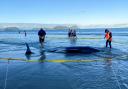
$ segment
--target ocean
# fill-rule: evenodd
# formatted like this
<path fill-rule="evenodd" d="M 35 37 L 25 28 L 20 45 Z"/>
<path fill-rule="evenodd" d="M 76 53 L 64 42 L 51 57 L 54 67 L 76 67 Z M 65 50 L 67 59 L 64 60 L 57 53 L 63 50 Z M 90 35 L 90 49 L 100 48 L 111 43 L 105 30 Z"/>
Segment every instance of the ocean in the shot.
<path fill-rule="evenodd" d="M 1 31 L 0 34 L 0 89 L 128 89 L 128 53 L 128 36 L 128 28 L 114 28 L 109 30 L 112 32 L 113 38 L 112 47 L 111 51 L 109 48 L 105 48 L 104 29 L 82 29 L 76 30 L 77 34 L 77 39 L 69 39 L 67 33 L 68 35 L 68 30 L 46 30 L 47 35 L 46 36 L 45 42 L 43 47 L 40 46 L 38 38 L 38 30 L 36 31 L 25 31 L 27 32 L 27 36 L 25 38 L 25 35 L 23 31 L 19 33 L 20 32 L 14 31 L 10 32 L 6 31 Z M 100 52 L 89 54 L 67 54 L 63 52 L 61 52 L 61 49 L 65 47 L 73 47 L 75 46 L 88 46 L 93 47 L 98 49 L 102 49 L 102 51 Z M 25 43 L 28 43 L 33 54 L 29 56 L 25 55 L 26 50 L 26 46 Z M 54 52 L 50 50 L 58 50 L 59 48 L 59 52 Z M 13 60 L 8 60 L 8 58 L 10 58 Z"/>

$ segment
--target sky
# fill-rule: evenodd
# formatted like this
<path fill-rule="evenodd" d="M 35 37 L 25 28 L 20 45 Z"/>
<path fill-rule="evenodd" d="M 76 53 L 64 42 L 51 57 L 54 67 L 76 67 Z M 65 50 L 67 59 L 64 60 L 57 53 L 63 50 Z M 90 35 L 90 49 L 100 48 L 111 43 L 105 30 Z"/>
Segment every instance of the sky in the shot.
<path fill-rule="evenodd" d="M 128 23 L 128 0 L 0 0 L 0 23 L 34 23 L 53 24 L 77 24 L 81 25 L 96 24 L 117 24 Z"/>

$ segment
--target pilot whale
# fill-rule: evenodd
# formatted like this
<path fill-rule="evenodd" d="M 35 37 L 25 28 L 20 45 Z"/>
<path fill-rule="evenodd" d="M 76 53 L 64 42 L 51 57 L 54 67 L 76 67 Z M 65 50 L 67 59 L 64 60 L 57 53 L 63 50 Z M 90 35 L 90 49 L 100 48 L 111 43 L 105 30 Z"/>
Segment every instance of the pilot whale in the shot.
<path fill-rule="evenodd" d="M 78 46 L 74 47 L 66 47 L 65 50 L 66 53 L 83 53 L 88 54 L 97 52 L 101 51 L 97 49 L 92 47 L 86 46 L 80 47 L 82 46 Z"/>
<path fill-rule="evenodd" d="M 99 52 L 101 51 L 97 49 L 99 48 L 95 48 L 87 46 L 75 46 L 73 47 L 63 47 L 55 48 L 48 51 L 52 52 L 65 53 L 80 53 L 89 54 Z"/>

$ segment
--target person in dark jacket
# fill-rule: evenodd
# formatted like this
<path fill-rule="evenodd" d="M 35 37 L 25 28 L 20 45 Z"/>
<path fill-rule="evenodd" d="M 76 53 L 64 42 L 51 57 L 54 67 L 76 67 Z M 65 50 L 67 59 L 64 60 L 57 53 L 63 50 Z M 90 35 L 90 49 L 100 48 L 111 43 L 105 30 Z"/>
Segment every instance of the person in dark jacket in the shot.
<path fill-rule="evenodd" d="M 24 30 L 25 38 L 27 36 L 27 32 L 25 31 Z"/>
<path fill-rule="evenodd" d="M 68 35 L 69 37 L 70 39 L 70 37 L 74 38 L 78 37 L 76 35 L 76 30 L 69 29 Z"/>
<path fill-rule="evenodd" d="M 44 43 L 46 32 L 41 28 L 38 33 L 39 39 L 39 41 L 42 45 L 43 41 Z"/>
<path fill-rule="evenodd" d="M 73 30 L 72 35 L 74 37 L 76 37 L 76 30 Z"/>
<path fill-rule="evenodd" d="M 68 37 L 71 37 L 72 30 L 70 28 L 68 32 Z"/>

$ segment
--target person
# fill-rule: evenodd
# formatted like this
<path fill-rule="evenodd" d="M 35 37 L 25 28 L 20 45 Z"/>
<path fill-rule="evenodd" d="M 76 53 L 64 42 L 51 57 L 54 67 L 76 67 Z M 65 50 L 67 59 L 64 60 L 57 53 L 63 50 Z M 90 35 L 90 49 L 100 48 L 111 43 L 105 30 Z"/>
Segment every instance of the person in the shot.
<path fill-rule="evenodd" d="M 76 36 L 76 31 L 74 30 L 69 29 L 68 35 L 70 39 L 70 37 L 71 37 L 75 38 Z"/>
<path fill-rule="evenodd" d="M 73 30 L 72 35 L 74 37 L 76 37 L 76 30 Z"/>
<path fill-rule="evenodd" d="M 19 33 L 20 35 L 20 30 Z"/>
<path fill-rule="evenodd" d="M 27 35 L 26 30 L 25 32 L 24 30 L 25 38 Z"/>
<path fill-rule="evenodd" d="M 111 49 L 112 48 L 111 44 L 112 40 L 112 33 L 107 29 L 105 29 L 105 33 L 106 33 L 104 38 L 106 38 L 106 47 L 108 47 L 108 42 Z"/>
<path fill-rule="evenodd" d="M 39 39 L 40 44 L 42 45 L 43 41 L 44 43 L 46 32 L 41 28 L 38 33 Z"/>
<path fill-rule="evenodd" d="M 68 32 L 68 37 L 71 37 L 72 30 L 70 28 Z"/>

